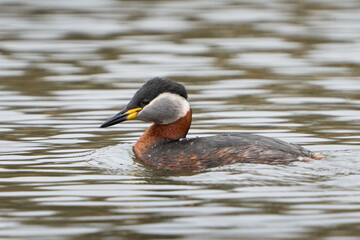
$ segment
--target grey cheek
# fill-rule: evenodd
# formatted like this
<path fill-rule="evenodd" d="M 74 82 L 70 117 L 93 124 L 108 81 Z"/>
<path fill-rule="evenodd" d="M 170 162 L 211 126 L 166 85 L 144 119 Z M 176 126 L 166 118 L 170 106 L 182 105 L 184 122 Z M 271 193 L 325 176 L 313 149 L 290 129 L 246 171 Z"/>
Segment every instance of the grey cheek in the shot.
<path fill-rule="evenodd" d="M 163 124 L 168 122 L 172 122 L 176 120 L 176 115 L 172 108 L 168 104 L 164 104 L 162 107 L 153 106 L 150 108 L 146 108 L 141 111 L 138 115 L 138 119 L 144 121 L 148 122 L 152 122 L 160 124 Z"/>
<path fill-rule="evenodd" d="M 137 117 L 138 119 L 143 121 L 148 122 L 153 121 L 149 118 L 151 118 L 151 115 L 147 112 L 149 111 L 143 110 L 142 111 L 138 113 Z"/>
<path fill-rule="evenodd" d="M 157 109 L 153 109 L 153 108 L 151 109 L 143 109 L 138 115 L 138 119 L 143 121 L 150 122 L 157 122 L 158 120 L 163 118 L 162 114 L 161 116 L 161 110 L 160 113 Z"/>

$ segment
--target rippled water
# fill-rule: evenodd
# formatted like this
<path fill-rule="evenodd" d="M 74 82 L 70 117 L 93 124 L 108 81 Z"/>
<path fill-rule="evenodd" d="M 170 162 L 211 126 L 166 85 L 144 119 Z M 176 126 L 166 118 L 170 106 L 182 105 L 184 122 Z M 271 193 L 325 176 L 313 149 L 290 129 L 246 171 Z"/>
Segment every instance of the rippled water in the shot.
<path fill-rule="evenodd" d="M 358 0 L 296 1 L 268 0 L 210 1 L 117 1 L 113 0 L 95 1 L 0 0 L 0 177 L 0 239 L 280 239 L 356 239 L 360 237 L 360 144 L 360 4 Z M 121 109 L 145 80 L 157 76 L 164 76 L 183 83 L 188 89 L 194 115 L 190 136 L 205 136 L 231 132 L 249 132 L 298 143 L 328 156 L 326 160 L 282 166 L 239 164 L 197 172 L 179 174 L 154 170 L 133 161 L 132 145 L 149 124 L 135 121 L 127 122 L 108 129 L 98 129 L 100 123 Z"/>

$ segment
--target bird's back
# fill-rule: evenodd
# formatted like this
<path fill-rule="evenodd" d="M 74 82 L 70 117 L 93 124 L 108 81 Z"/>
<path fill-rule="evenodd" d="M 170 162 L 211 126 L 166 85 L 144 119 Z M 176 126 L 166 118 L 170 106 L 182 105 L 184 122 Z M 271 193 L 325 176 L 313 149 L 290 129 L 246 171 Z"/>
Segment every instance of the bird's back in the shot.
<path fill-rule="evenodd" d="M 219 135 L 210 137 L 196 138 L 187 138 L 174 141 L 164 141 L 157 144 L 148 149 L 139 160 L 156 168 L 174 170 L 183 170 L 187 169 L 192 170 L 214 167 L 236 163 L 255 163 L 278 164 L 284 164 L 296 161 L 306 161 L 317 158 L 316 154 L 298 145 L 289 143 L 276 139 L 263 136 L 241 133 L 235 133 L 233 134 Z"/>

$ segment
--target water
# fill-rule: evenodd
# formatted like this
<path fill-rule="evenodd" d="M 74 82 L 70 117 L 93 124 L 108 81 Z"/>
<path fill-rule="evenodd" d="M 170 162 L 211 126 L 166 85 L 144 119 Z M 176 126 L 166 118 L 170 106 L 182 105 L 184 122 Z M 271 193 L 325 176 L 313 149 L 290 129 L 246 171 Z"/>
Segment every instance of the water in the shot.
<path fill-rule="evenodd" d="M 286 239 L 358 239 L 360 235 L 360 168 L 359 164 L 360 142 L 360 54 L 360 4 L 357 0 L 335 1 L 249 1 L 174 1 L 81 1 L 1 0 L 0 5 L 0 171 L 0 239 Z M 190 137 L 236 132 L 255 133 L 301 144 L 328 156 L 325 160 L 281 166 L 238 164 L 198 172 L 174 173 L 151 169 L 133 161 L 132 145 L 148 125 L 139 121 L 126 122 L 107 129 L 97 128 L 102 122 L 120 110 L 144 81 L 155 76 L 164 76 L 183 83 L 187 87 L 194 114 Z"/>

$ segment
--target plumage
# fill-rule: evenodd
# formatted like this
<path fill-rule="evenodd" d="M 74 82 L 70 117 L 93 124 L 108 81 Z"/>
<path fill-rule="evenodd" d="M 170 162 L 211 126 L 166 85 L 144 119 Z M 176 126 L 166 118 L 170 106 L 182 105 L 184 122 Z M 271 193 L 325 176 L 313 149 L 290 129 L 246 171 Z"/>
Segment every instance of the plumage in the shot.
<path fill-rule="evenodd" d="M 149 127 L 136 143 L 133 150 L 138 161 L 155 168 L 173 170 L 196 170 L 220 166 L 237 163 L 252 163 L 283 164 L 290 163 L 294 161 L 307 161 L 324 158 L 321 154 L 314 153 L 298 145 L 289 143 L 273 138 L 256 135 L 241 133 L 236 133 L 199 138 L 185 138 L 191 124 L 192 114 L 190 106 L 187 100 L 187 95 L 186 90 L 181 84 L 160 78 L 154 78 L 145 83 L 135 94 L 126 107 L 119 113 L 102 124 L 101 127 L 107 127 L 126 120 L 137 118 L 141 120 L 155 123 Z"/>

